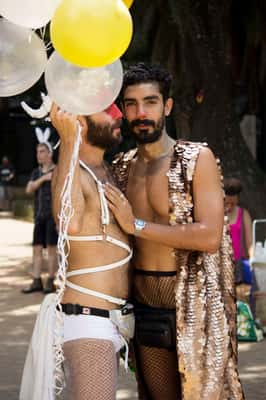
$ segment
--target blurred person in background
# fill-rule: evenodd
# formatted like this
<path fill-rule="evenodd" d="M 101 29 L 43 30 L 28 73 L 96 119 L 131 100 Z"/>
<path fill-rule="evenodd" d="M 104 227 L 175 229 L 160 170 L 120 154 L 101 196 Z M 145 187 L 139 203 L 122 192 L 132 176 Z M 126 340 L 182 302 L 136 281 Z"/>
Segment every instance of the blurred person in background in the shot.
<path fill-rule="evenodd" d="M 26 294 L 38 291 L 44 291 L 44 293 L 50 293 L 55 290 L 54 279 L 57 268 L 57 262 L 56 247 L 58 237 L 54 220 L 52 214 L 51 181 L 53 172 L 55 165 L 52 158 L 53 152 L 50 143 L 48 141 L 37 144 L 36 152 L 37 161 L 39 165 L 32 173 L 29 181 L 26 187 L 26 194 L 34 194 L 34 222 L 33 245 L 33 279 L 30 285 L 21 291 Z M 43 285 L 41 275 L 44 260 L 43 253 L 43 248 L 47 248 L 48 258 L 48 279 L 44 288 Z"/>
<path fill-rule="evenodd" d="M 234 261 L 236 266 L 235 274 L 237 289 L 237 299 L 244 300 L 249 303 L 254 317 L 255 317 L 255 306 L 254 291 L 257 290 L 257 286 L 254 272 L 249 264 L 249 260 L 252 255 L 252 219 L 249 212 L 246 208 L 242 208 L 239 204 L 240 200 L 240 195 L 243 189 L 241 181 L 238 179 L 233 177 L 225 179 L 224 185 L 225 195 L 225 212 L 229 219 L 230 233 L 232 241 Z"/>
<path fill-rule="evenodd" d="M 252 220 L 250 214 L 247 209 L 243 208 L 239 206 L 240 194 L 242 191 L 242 185 L 239 179 L 233 178 L 226 179 L 224 184 L 225 194 L 225 211 L 228 217 L 230 226 L 230 233 L 232 241 L 234 255 L 234 259 L 237 260 L 241 258 L 250 258 L 252 254 Z"/>
<path fill-rule="evenodd" d="M 3 155 L 2 160 L 0 166 L 0 209 L 7 210 L 10 208 L 10 187 L 9 189 L 10 184 L 14 178 L 15 174 L 14 168 L 12 164 L 10 162 L 8 157 Z"/>

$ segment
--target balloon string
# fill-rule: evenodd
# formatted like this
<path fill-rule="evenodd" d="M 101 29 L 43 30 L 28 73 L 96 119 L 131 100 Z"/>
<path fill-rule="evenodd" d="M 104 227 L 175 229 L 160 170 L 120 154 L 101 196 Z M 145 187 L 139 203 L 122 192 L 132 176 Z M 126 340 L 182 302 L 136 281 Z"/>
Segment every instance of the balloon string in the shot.
<path fill-rule="evenodd" d="M 45 47 L 46 51 L 50 50 L 53 47 L 52 42 L 53 41 L 48 41 L 48 43 L 45 43 L 45 36 L 47 28 L 47 25 L 44 26 L 44 27 L 36 29 L 33 29 L 32 32 L 39 33 L 40 38 L 43 40 Z"/>
<path fill-rule="evenodd" d="M 56 308 L 55 338 L 54 347 L 55 345 L 55 359 L 54 382 L 54 389 L 56 394 L 59 395 L 62 391 L 64 387 L 64 380 L 63 363 L 64 359 L 63 348 L 63 316 L 61 302 L 65 290 L 66 272 L 68 265 L 68 257 L 70 249 L 70 246 L 68 238 L 68 229 L 70 221 L 74 213 L 74 211 L 71 200 L 71 194 L 75 168 L 79 157 L 79 149 L 81 141 L 81 126 L 78 122 L 77 129 L 77 135 L 71 159 L 69 171 L 66 177 L 61 194 L 61 207 L 59 217 L 59 231 L 57 247 L 59 265 L 56 279 L 57 283 L 56 304 Z"/>
<path fill-rule="evenodd" d="M 53 46 L 51 41 L 49 41 L 46 45 L 45 43 L 45 47 L 47 51 L 51 49 Z"/>
<path fill-rule="evenodd" d="M 41 36 L 44 41 L 46 30 L 46 24 L 41 30 Z"/>

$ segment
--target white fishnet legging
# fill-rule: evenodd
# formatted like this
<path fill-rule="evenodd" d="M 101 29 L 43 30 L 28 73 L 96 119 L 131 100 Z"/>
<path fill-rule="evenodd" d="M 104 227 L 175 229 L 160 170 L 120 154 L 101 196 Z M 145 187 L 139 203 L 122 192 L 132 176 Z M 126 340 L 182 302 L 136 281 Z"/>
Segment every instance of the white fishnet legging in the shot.
<path fill-rule="evenodd" d="M 65 361 L 64 365 L 66 373 L 66 387 L 64 391 L 64 400 L 115 400 L 118 370 L 117 357 L 114 345 L 111 340 L 93 339 L 78 339 L 69 341 L 64 344 L 64 351 Z"/>

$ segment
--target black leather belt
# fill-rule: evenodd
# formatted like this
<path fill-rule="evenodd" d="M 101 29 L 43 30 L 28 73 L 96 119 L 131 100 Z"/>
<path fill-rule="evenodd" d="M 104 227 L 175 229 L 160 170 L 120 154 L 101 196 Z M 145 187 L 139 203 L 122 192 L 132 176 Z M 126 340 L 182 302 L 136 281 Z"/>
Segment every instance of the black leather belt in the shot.
<path fill-rule="evenodd" d="M 82 306 L 78 304 L 66 303 L 65 304 L 61 304 L 63 312 L 68 315 L 77 315 L 81 314 L 86 315 L 91 315 L 109 318 L 110 316 L 109 310 L 107 310 L 91 307 Z"/>

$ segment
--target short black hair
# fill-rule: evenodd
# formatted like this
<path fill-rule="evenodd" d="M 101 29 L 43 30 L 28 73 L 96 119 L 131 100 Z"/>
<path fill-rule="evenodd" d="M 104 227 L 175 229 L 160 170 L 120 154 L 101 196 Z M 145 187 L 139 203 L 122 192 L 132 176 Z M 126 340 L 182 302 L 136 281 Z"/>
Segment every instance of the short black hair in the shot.
<path fill-rule="evenodd" d="M 224 190 L 226 195 L 231 196 L 239 195 L 242 191 L 243 187 L 241 182 L 239 179 L 235 178 L 226 178 L 224 182 Z"/>
<path fill-rule="evenodd" d="M 170 73 L 164 68 L 159 65 L 155 64 L 151 64 L 140 62 L 139 63 L 132 65 L 128 68 L 124 74 L 123 84 L 120 95 L 121 101 L 123 101 L 123 97 L 125 89 L 129 86 L 137 84 L 146 83 L 157 83 L 159 86 L 159 90 L 163 97 L 163 100 L 166 101 L 170 96 L 170 92 L 172 81 L 172 77 Z"/>

